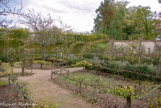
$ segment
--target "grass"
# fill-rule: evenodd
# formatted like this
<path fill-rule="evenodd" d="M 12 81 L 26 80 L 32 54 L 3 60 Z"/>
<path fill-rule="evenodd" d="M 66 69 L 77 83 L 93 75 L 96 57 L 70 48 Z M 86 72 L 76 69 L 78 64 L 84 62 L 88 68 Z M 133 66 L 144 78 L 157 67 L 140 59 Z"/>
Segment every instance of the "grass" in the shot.
<path fill-rule="evenodd" d="M 6 72 L 8 72 L 11 68 L 9 64 L 10 63 L 2 63 L 2 65 L 1 65 L 3 70 Z"/>
<path fill-rule="evenodd" d="M 2 84 L 4 83 L 0 81 L 0 86 L 4 85 Z"/>
<path fill-rule="evenodd" d="M 0 70 L 0 76 L 1 76 L 5 75 L 3 74 L 10 71 L 11 69 L 11 68 L 8 63 L 3 63 L 2 62 L 1 67 L 3 71 L 1 72 Z"/>

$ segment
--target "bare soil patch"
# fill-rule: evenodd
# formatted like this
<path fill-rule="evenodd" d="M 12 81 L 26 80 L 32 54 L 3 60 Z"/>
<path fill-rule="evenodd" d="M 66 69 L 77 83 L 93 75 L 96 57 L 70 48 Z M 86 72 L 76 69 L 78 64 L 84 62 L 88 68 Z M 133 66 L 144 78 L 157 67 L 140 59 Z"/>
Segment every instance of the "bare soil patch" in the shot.
<path fill-rule="evenodd" d="M 17 93 L 13 87 L 13 85 L 3 85 L 1 86 L 0 87 L 0 108 L 25 108 L 25 107 L 20 105 L 23 103 L 24 105 L 23 97 L 22 99 L 20 95 L 17 95 Z"/>

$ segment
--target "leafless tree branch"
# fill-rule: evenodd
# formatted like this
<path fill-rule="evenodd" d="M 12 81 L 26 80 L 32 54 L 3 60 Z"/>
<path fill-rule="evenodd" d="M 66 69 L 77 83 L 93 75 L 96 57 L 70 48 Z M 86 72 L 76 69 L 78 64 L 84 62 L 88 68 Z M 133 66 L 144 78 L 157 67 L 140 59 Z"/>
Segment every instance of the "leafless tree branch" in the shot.
<path fill-rule="evenodd" d="M 5 18 L 9 15 L 20 15 L 21 13 L 22 7 L 23 9 L 22 4 L 22 0 L 21 1 L 20 8 L 17 9 L 15 6 L 14 9 L 11 9 L 9 6 L 10 0 L 0 0 L 0 27 L 4 27 L 7 28 L 8 24 L 12 22 L 12 21 L 5 20 L 7 19 Z"/>

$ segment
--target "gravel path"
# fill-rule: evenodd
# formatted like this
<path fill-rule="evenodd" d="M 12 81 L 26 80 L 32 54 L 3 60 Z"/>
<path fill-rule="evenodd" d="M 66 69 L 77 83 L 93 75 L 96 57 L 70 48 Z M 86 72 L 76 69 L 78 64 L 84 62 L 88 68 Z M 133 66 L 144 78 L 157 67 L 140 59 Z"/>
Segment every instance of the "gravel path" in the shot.
<path fill-rule="evenodd" d="M 91 104 L 86 102 L 86 101 L 79 97 L 74 95 L 69 91 L 58 86 L 52 82 L 49 81 L 51 77 L 51 70 L 47 70 L 33 69 L 33 71 L 34 75 L 25 77 L 19 77 L 19 81 L 20 80 L 28 82 L 28 87 L 31 92 L 31 94 L 34 100 L 36 101 L 43 102 L 43 101 L 49 104 L 56 102 L 59 104 L 60 104 L 61 108 L 93 108 Z M 80 70 L 82 70 L 82 68 L 69 68 L 69 71 L 72 72 Z M 15 68 L 14 71 L 16 72 L 20 72 L 21 70 L 21 68 Z M 30 70 L 25 70 L 28 72 L 30 72 Z"/>

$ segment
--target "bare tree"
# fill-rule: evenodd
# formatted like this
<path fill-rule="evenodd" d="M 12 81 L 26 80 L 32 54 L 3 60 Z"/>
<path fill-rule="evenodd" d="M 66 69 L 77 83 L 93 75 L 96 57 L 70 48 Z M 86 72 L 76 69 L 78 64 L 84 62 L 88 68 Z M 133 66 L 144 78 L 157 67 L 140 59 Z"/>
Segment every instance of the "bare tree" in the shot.
<path fill-rule="evenodd" d="M 18 8 L 16 8 L 16 6 L 13 8 L 12 8 L 9 6 L 11 1 L 12 0 L 0 0 L 0 27 L 4 27 L 7 28 L 7 25 L 13 21 L 11 20 L 6 20 L 6 18 L 7 16 L 12 14 L 13 15 L 20 15 L 21 14 L 22 6 L 22 0 L 21 1 L 20 7 Z"/>
<path fill-rule="evenodd" d="M 60 17 L 59 17 L 57 21 L 59 22 L 60 27 L 59 27 L 61 31 L 65 33 L 69 33 L 73 32 L 72 27 L 69 25 L 64 23 Z"/>
<path fill-rule="evenodd" d="M 45 60 L 45 48 L 49 45 L 55 42 L 56 38 L 56 37 L 60 35 L 60 29 L 53 25 L 54 20 L 51 17 L 49 13 L 46 17 L 43 16 L 41 12 L 36 12 L 32 9 L 31 11 L 30 9 L 28 14 L 24 14 L 23 17 L 24 18 L 26 19 L 22 21 L 23 23 L 28 25 L 35 33 L 35 42 L 39 44 L 42 48 L 42 59 Z"/>

